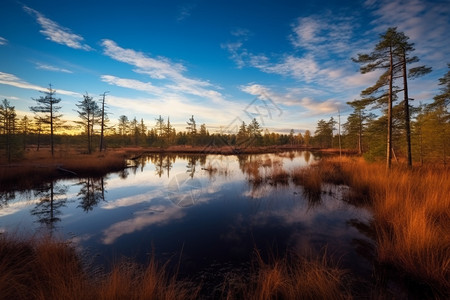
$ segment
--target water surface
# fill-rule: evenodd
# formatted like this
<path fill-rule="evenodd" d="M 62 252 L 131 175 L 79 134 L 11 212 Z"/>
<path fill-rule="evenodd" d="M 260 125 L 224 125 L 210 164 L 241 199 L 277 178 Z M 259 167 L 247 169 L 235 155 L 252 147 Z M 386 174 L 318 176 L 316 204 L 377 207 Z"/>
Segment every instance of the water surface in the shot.
<path fill-rule="evenodd" d="M 124 256 L 145 263 L 153 253 L 158 260 L 180 262 L 180 274 L 195 278 L 223 277 L 226 272 L 240 270 L 245 272 L 256 249 L 263 255 L 271 254 L 281 255 L 289 251 L 301 253 L 315 251 L 320 252 L 326 247 L 328 252 L 341 261 L 341 266 L 364 274 L 366 262 L 357 252 L 358 242 L 368 239 L 359 232 L 355 224 L 369 222 L 370 214 L 365 210 L 348 204 L 341 199 L 346 187 L 340 186 L 324 185 L 322 194 L 312 198 L 306 195 L 302 186 L 294 184 L 290 178 L 281 179 L 273 176 L 283 170 L 288 173 L 306 166 L 318 159 L 312 152 L 286 152 L 274 154 L 240 155 L 170 155 L 154 154 L 130 162 L 130 167 L 123 171 L 100 178 L 87 178 L 56 181 L 25 192 L 13 192 L 0 196 L 0 231 L 18 232 L 30 235 L 44 233 L 72 240 L 80 250 L 89 253 L 94 263 L 106 266 Z"/>

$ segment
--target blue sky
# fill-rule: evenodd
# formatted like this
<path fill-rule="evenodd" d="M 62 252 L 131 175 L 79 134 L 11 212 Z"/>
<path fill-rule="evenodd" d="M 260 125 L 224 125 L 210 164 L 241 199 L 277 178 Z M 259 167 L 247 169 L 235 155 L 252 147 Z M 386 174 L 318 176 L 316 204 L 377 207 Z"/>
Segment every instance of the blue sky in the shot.
<path fill-rule="evenodd" d="M 77 120 L 76 105 L 86 92 L 97 100 L 102 92 L 109 91 L 106 98 L 112 125 L 121 115 L 144 120 L 149 127 L 154 126 L 157 116 L 169 117 L 178 130 L 184 130 L 189 117 L 193 114 L 198 124 L 205 123 L 210 132 L 233 132 L 237 124 L 243 121 L 247 123 L 254 117 L 266 128 L 279 132 L 313 130 L 318 120 L 337 116 L 340 109 L 343 123 L 350 110 L 344 103 L 357 99 L 361 90 L 377 81 L 377 73 L 361 75 L 357 64 L 350 60 L 358 53 L 370 52 L 382 33 L 390 26 L 395 26 L 409 36 L 416 49 L 414 53 L 421 59 L 420 63 L 433 67 L 433 73 L 410 82 L 410 95 L 416 103 L 430 101 L 438 92 L 438 78 L 447 72 L 447 64 L 450 60 L 450 1 L 395 0 L 339 1 L 209 1 L 205 0 L 189 1 L 117 1 L 21 1 L 3 0 L 0 4 L 0 99 L 7 99 L 14 105 L 19 116 L 30 115 L 29 106 L 35 105 L 34 99 L 51 83 L 61 100 L 62 112 L 65 120 Z"/>

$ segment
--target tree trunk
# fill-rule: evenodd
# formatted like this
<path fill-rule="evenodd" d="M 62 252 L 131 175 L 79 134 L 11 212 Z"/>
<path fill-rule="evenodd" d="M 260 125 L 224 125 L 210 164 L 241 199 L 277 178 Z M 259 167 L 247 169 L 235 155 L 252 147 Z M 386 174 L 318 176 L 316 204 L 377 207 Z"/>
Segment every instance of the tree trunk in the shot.
<path fill-rule="evenodd" d="M 404 95 L 404 103 L 405 125 L 406 136 L 407 150 L 407 159 L 408 167 L 411 168 L 412 166 L 412 161 L 411 140 L 410 120 L 409 107 L 408 89 L 407 80 L 406 59 L 406 55 L 404 51 L 403 53 L 403 60 L 402 65 L 403 73 Z"/>
<path fill-rule="evenodd" d="M 51 136 L 50 135 L 51 143 L 51 150 L 52 158 L 54 155 L 54 145 L 53 128 L 53 103 L 51 98 L 50 100 L 50 120 Z"/>
<path fill-rule="evenodd" d="M 392 101 L 393 94 L 392 89 L 393 91 L 393 59 L 392 46 L 390 46 L 389 53 L 390 57 L 389 58 L 390 63 L 389 70 L 389 81 L 388 102 L 388 112 L 387 116 L 388 120 L 387 131 L 387 156 L 386 165 L 387 169 L 391 169 L 392 153 L 392 109 L 393 103 L 392 105 L 393 99 Z"/>

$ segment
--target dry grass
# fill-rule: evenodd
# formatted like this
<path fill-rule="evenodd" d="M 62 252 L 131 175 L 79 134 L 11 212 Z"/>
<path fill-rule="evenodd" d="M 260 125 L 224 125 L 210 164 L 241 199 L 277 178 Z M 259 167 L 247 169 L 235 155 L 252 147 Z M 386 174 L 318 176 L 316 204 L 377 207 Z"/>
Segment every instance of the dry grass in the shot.
<path fill-rule="evenodd" d="M 79 256 L 70 244 L 44 238 L 39 240 L 22 240 L 1 235 L 0 240 L 0 299 L 140 299 L 197 299 L 200 295 L 201 286 L 197 284 L 190 284 L 167 273 L 168 265 L 159 265 L 153 257 L 145 268 L 125 260 L 114 265 L 109 273 L 90 275 L 84 270 Z M 346 272 L 340 269 L 326 257 L 326 253 L 322 256 L 301 257 L 297 256 L 274 259 L 266 263 L 256 251 L 254 271 L 242 280 L 225 283 L 227 291 L 222 294 L 222 298 L 231 299 L 347 299 L 352 297 L 344 279 Z"/>
<path fill-rule="evenodd" d="M 307 167 L 302 167 L 294 169 L 291 175 L 293 180 L 294 184 L 301 185 L 303 188 L 304 194 L 308 199 L 308 201 L 312 202 L 316 202 L 320 201 L 321 197 L 322 189 L 322 184 L 323 180 L 321 170 L 317 165 L 311 165 Z"/>
<path fill-rule="evenodd" d="M 320 161 L 318 166 L 322 173 L 322 178 L 329 181 L 345 183 L 351 187 L 350 201 L 362 202 L 372 209 L 376 236 L 378 260 L 383 263 L 391 264 L 404 271 L 410 276 L 430 286 L 438 296 L 445 296 L 450 289 L 450 197 L 450 173 L 448 168 L 417 167 L 412 170 L 405 169 L 398 167 L 387 171 L 383 165 L 377 164 L 369 164 L 361 160 L 345 158 L 341 161 L 338 157 Z"/>
<path fill-rule="evenodd" d="M 232 282 L 228 282 L 227 299 L 253 299 L 257 300 L 274 299 L 348 299 L 352 298 L 348 283 L 346 281 L 346 272 L 338 268 L 336 264 L 332 263 L 325 253 L 323 256 L 316 256 L 302 257 L 295 255 L 281 259 L 273 259 L 269 262 L 265 262 L 260 255 L 256 252 L 256 265 L 254 273 L 251 277 L 249 282 L 242 280 L 236 280 Z"/>
<path fill-rule="evenodd" d="M 159 266 L 153 258 L 144 270 L 134 263 L 119 263 L 108 273 L 101 276 L 96 273 L 96 278 L 92 278 L 84 271 L 79 257 L 73 248 L 69 244 L 46 239 L 29 241 L 8 238 L 3 235 L 0 238 L 0 299 L 115 299 L 196 299 L 199 290 L 199 286 L 191 288 L 184 281 L 177 281 L 175 276 L 169 276 L 165 270 L 165 266 Z"/>
<path fill-rule="evenodd" d="M 61 153 L 57 152 L 54 158 L 48 151 L 29 151 L 21 162 L 0 165 L 0 190 L 30 188 L 34 185 L 54 179 L 75 175 L 82 176 L 99 176 L 107 174 L 109 172 L 121 170 L 126 167 L 126 157 L 130 156 L 132 152 L 124 150 L 103 152 L 101 153 L 85 154 L 72 150 Z"/>

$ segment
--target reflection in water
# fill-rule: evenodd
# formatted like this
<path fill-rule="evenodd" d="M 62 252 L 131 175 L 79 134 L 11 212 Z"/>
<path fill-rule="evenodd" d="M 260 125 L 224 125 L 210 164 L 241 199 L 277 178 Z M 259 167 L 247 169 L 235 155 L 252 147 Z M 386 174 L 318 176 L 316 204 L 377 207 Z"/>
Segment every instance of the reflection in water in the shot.
<path fill-rule="evenodd" d="M 76 236 L 81 248 L 88 248 L 99 253 L 100 264 L 111 260 L 118 255 L 134 256 L 138 261 L 146 261 L 150 252 L 154 251 L 156 257 L 162 259 L 180 255 L 180 260 L 184 262 L 181 272 L 203 276 L 206 270 L 219 270 L 225 265 L 236 267 L 248 263 L 254 249 L 285 252 L 289 249 L 322 249 L 325 245 L 342 255 L 348 253 L 354 261 L 358 247 L 353 242 L 365 237 L 348 220 L 357 219 L 363 221 L 370 215 L 364 210 L 355 208 L 340 200 L 340 194 L 323 193 L 320 186 L 315 192 L 309 192 L 304 180 L 297 182 L 292 178 L 293 171 L 306 165 L 315 158 L 310 152 L 291 152 L 268 154 L 219 155 L 196 155 L 152 154 L 134 159 L 128 168 L 120 172 L 108 175 L 108 185 L 103 178 L 87 178 L 67 181 L 69 202 L 64 197 L 65 189 L 51 183 L 38 190 L 30 202 L 39 201 L 32 213 L 42 224 L 46 224 L 53 230 L 54 224 L 58 222 L 58 230 L 67 236 Z M 3 205 L 7 204 L 12 195 L 6 195 L 1 198 Z M 4 216 L 0 215 L 0 226 L 6 228 Z M 15 212 L 7 216 L 12 220 L 20 215 Z M 108 200 L 104 201 L 106 189 Z"/>
<path fill-rule="evenodd" d="M 34 191 L 34 196 L 39 198 L 39 201 L 33 209 L 32 208 L 31 214 L 37 217 L 38 221 L 42 224 L 45 224 L 50 233 L 51 234 L 55 228 L 55 223 L 62 220 L 58 216 L 62 214 L 61 209 L 66 204 L 67 198 L 65 198 L 67 187 L 63 185 L 53 184 L 55 183 L 51 182 L 43 185 L 39 188 Z"/>
<path fill-rule="evenodd" d="M 4 192 L 0 192 L 0 209 L 4 208 L 8 206 L 8 202 L 9 202 L 15 199 L 16 195 L 16 192 L 14 191 L 6 191 Z"/>
<path fill-rule="evenodd" d="M 176 157 L 177 156 L 168 154 L 169 155 L 160 154 L 156 154 L 156 159 L 152 159 L 152 161 L 155 167 L 155 172 L 160 178 L 164 173 L 165 170 L 167 173 L 167 178 L 171 177 L 170 176 L 170 171 L 172 168 L 173 163 L 176 159 Z"/>
<path fill-rule="evenodd" d="M 304 151 L 306 152 L 303 152 L 305 162 L 308 163 L 310 162 L 311 154 L 312 153 L 308 151 Z"/>
<path fill-rule="evenodd" d="M 90 211 L 101 202 L 105 200 L 105 187 L 104 178 L 102 177 L 100 178 L 89 178 L 81 179 L 77 185 L 81 186 L 79 193 L 77 195 L 80 202 L 79 206 L 86 212 Z"/>
<path fill-rule="evenodd" d="M 193 178 L 195 174 L 197 161 L 198 160 L 198 156 L 190 156 L 192 157 L 188 157 L 188 163 L 186 167 L 187 169 L 186 171 L 191 178 Z"/>

